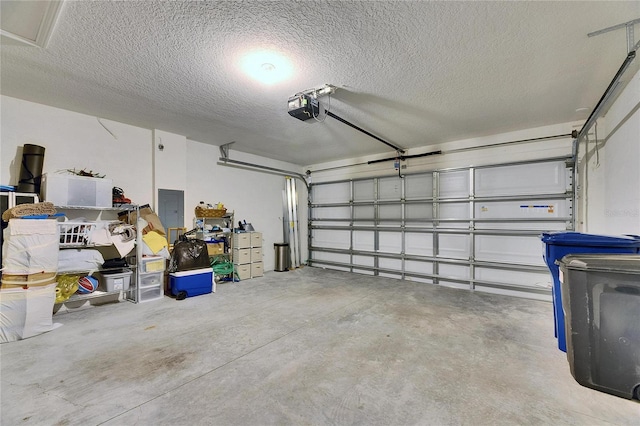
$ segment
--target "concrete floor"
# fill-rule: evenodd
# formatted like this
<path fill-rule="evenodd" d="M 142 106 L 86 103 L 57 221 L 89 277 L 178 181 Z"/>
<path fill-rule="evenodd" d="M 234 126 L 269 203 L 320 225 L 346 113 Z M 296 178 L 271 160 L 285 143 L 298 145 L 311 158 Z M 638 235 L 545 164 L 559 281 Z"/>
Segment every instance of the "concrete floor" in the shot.
<path fill-rule="evenodd" d="M 55 315 L 54 320 L 65 325 L 41 336 L 1 345 L 1 424 L 6 425 L 92 425 L 183 425 L 350 424 L 373 425 L 523 424 L 640 425 L 640 404 L 580 386 L 571 376 L 565 354 L 556 349 L 550 303 L 445 288 L 307 267 L 287 273 L 270 272 L 258 279 L 219 285 L 217 293 L 178 301 L 171 299 L 137 305 L 126 302 Z"/>

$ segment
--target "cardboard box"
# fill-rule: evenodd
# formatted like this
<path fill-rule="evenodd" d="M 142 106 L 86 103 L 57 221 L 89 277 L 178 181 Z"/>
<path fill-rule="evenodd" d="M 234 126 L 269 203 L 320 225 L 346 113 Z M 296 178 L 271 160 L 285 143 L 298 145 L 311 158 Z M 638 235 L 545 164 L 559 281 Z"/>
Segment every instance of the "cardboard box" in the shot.
<path fill-rule="evenodd" d="M 209 256 L 217 255 L 225 253 L 224 252 L 224 243 L 220 242 L 221 243 L 207 243 L 207 247 Z"/>
<path fill-rule="evenodd" d="M 148 224 L 142 231 L 143 235 L 151 231 L 155 231 L 164 236 L 166 235 L 164 226 L 162 224 L 159 218 L 156 214 L 148 205 L 143 205 L 139 210 L 140 217 L 145 220 Z M 121 212 L 118 217 L 120 221 L 131 224 L 136 225 L 137 223 L 137 217 L 135 212 Z"/>

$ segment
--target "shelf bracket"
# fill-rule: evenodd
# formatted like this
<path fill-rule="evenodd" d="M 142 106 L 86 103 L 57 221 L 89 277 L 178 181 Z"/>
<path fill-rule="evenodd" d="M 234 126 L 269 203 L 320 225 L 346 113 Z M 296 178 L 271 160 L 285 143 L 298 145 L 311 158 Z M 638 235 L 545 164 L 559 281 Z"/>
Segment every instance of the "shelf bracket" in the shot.
<path fill-rule="evenodd" d="M 235 143 L 235 141 L 233 141 L 231 142 L 226 144 L 220 145 L 219 149 L 221 158 L 225 161 L 229 159 L 229 150 L 231 145 Z"/>

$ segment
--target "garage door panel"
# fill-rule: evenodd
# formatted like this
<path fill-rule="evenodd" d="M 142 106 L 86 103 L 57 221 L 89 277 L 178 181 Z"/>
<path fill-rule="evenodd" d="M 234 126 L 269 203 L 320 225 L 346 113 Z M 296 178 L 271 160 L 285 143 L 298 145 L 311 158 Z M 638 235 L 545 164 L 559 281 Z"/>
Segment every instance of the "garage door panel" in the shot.
<path fill-rule="evenodd" d="M 476 267 L 475 272 L 476 277 L 478 280 L 497 283 L 513 284 L 515 285 L 536 287 L 550 289 L 552 284 L 551 281 L 551 275 L 546 272 L 540 272 L 518 271 L 480 267 Z"/>
<path fill-rule="evenodd" d="M 320 260 L 349 264 L 351 260 L 349 254 L 334 253 L 318 251 L 314 251 L 312 259 Z"/>
<path fill-rule="evenodd" d="M 368 251 L 373 252 L 375 249 L 375 235 L 374 231 L 353 231 L 353 249 L 361 251 Z"/>
<path fill-rule="evenodd" d="M 445 219 L 470 219 L 470 209 L 468 204 L 458 203 L 448 203 L 446 204 L 442 204 L 439 206 L 440 218 Z"/>
<path fill-rule="evenodd" d="M 405 254 L 410 255 L 433 256 L 433 238 L 432 234 L 428 233 L 416 233 L 407 232 L 405 235 Z"/>
<path fill-rule="evenodd" d="M 380 205 L 379 208 L 379 218 L 383 220 L 396 219 L 400 220 L 402 214 L 400 205 Z"/>
<path fill-rule="evenodd" d="M 315 220 L 328 219 L 349 219 L 351 214 L 350 209 L 347 205 L 346 207 L 317 207 L 312 210 L 312 216 Z"/>
<path fill-rule="evenodd" d="M 349 265 L 356 272 L 427 283 L 469 290 L 474 287 L 479 291 L 515 295 L 548 300 L 550 278 L 542 257 L 543 246 L 538 237 L 544 231 L 562 231 L 572 229 L 571 170 L 564 161 L 552 160 L 527 163 L 440 171 L 408 175 L 401 179 L 395 176 L 384 176 L 347 182 L 314 185 L 314 203 L 319 203 L 318 199 L 338 203 L 351 198 L 355 203 L 349 206 L 311 207 L 311 225 L 324 225 L 323 229 L 312 229 L 313 246 L 331 248 L 338 252 L 318 256 Z M 371 255 L 351 255 L 349 248 L 352 243 L 355 251 L 371 253 Z M 419 275 L 434 275 L 438 278 L 428 278 Z M 324 191 L 316 191 L 315 187 L 325 187 Z M 531 266 L 539 267 L 540 271 L 531 270 Z"/>
<path fill-rule="evenodd" d="M 465 170 L 460 171 L 444 172 L 440 172 L 439 178 L 440 198 L 450 198 L 467 197 L 470 193 L 470 186 L 469 171 Z"/>
<path fill-rule="evenodd" d="M 432 174 L 420 174 L 418 175 L 410 175 L 405 177 L 405 199 L 421 199 L 433 197 L 433 179 Z"/>
<path fill-rule="evenodd" d="M 374 265 L 374 258 L 371 256 L 364 256 L 354 255 L 353 258 L 353 263 L 354 265 L 365 266 L 373 267 Z"/>
<path fill-rule="evenodd" d="M 538 163 L 506 166 L 485 168 L 476 170 L 475 181 L 476 185 L 475 196 L 499 196 L 514 195 L 564 193 L 568 188 L 568 175 L 565 161 L 558 162 Z"/>
<path fill-rule="evenodd" d="M 482 261 L 501 262 L 506 262 L 518 264 L 535 265 L 545 266 L 542 257 L 542 244 L 538 236 L 508 236 L 476 235 L 476 260 Z"/>
<path fill-rule="evenodd" d="M 380 258 L 378 262 L 378 266 L 383 269 L 388 269 L 401 271 L 402 269 L 402 260 L 400 259 L 382 258 Z"/>
<path fill-rule="evenodd" d="M 331 203 L 348 202 L 350 199 L 350 182 L 339 182 L 341 183 L 336 183 L 314 186 L 312 194 L 313 202 L 318 204 Z"/>
<path fill-rule="evenodd" d="M 433 262 L 425 261 L 421 261 L 405 260 L 405 271 L 410 273 L 433 274 Z"/>
<path fill-rule="evenodd" d="M 407 276 L 406 280 L 416 282 L 416 283 L 433 284 L 433 279 L 420 277 L 408 276 Z"/>
<path fill-rule="evenodd" d="M 354 191 L 353 198 L 354 201 L 373 201 L 375 198 L 375 188 L 373 180 L 364 180 L 360 181 L 354 181 L 353 186 Z"/>
<path fill-rule="evenodd" d="M 439 273 L 442 277 L 446 277 L 462 279 L 471 279 L 470 272 L 470 267 L 465 265 L 441 264 L 439 267 Z"/>
<path fill-rule="evenodd" d="M 354 209 L 354 218 L 359 219 L 372 219 L 372 221 L 375 217 L 375 210 L 373 206 L 355 206 Z"/>
<path fill-rule="evenodd" d="M 379 179 L 378 186 L 378 200 L 397 200 L 399 201 L 402 197 L 402 180 L 398 177 L 394 177 L 392 178 L 383 178 Z"/>
<path fill-rule="evenodd" d="M 439 249 L 438 255 L 449 258 L 464 259 L 469 259 L 470 239 L 469 235 L 455 234 L 442 234 L 438 236 Z"/>
<path fill-rule="evenodd" d="M 407 204 L 405 207 L 405 215 L 407 219 L 412 220 L 416 220 L 433 219 L 433 203 L 417 203 L 415 204 Z"/>
<path fill-rule="evenodd" d="M 312 240 L 315 247 L 327 248 L 350 249 L 350 244 L 351 234 L 349 230 L 319 230 L 317 229 L 312 231 Z"/>
<path fill-rule="evenodd" d="M 571 213 L 571 204 L 570 200 L 547 199 L 545 200 L 534 200 L 487 202 L 478 203 L 475 207 L 475 217 L 480 219 L 515 218 L 519 219 L 536 218 L 554 218 L 569 217 Z"/>
<path fill-rule="evenodd" d="M 536 231 L 542 232 L 549 231 L 567 231 L 567 223 L 562 221 L 558 222 L 548 222 L 544 221 L 540 222 L 526 222 L 508 223 L 484 222 L 477 222 L 475 226 L 477 230 L 513 230 L 515 225 L 523 230 Z"/>
<path fill-rule="evenodd" d="M 402 242 L 402 234 L 399 232 L 379 232 L 379 251 L 387 253 L 394 253 L 398 254 L 401 252 Z"/>
<path fill-rule="evenodd" d="M 530 299 L 550 302 L 552 299 L 550 294 L 544 294 L 534 293 L 524 290 L 520 290 L 515 287 L 512 289 L 498 288 L 488 287 L 480 285 L 475 286 L 475 291 L 480 292 L 493 294 L 497 294 L 515 297 L 520 297 Z"/>

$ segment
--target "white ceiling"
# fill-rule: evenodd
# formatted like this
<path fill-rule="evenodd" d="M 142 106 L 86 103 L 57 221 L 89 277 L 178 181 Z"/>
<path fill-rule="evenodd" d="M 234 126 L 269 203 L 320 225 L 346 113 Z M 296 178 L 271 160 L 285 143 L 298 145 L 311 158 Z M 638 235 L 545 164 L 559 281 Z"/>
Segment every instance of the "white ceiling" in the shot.
<path fill-rule="evenodd" d="M 323 123 L 302 122 L 287 115 L 287 98 L 297 92 L 330 83 L 340 87 L 331 100 L 331 111 L 394 144 L 409 148 L 587 118 L 588 112 L 575 113 L 578 107 L 594 107 L 626 55 L 626 33 L 623 29 L 588 39 L 587 33 L 640 17 L 640 2 L 512 2 L 268 1 L 200 1 L 66 1 L 46 50 L 3 40 L 1 52 L 1 94 L 145 127 L 186 135 L 189 139 L 218 145 L 234 141 L 233 149 L 305 165 L 378 153 L 393 153 L 390 148 L 330 118 Z M 250 79 L 238 67 L 243 55 L 258 48 L 282 52 L 291 62 L 294 72 L 286 81 L 267 86 Z"/>

